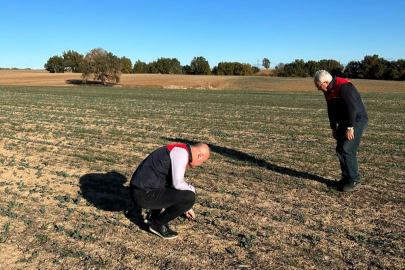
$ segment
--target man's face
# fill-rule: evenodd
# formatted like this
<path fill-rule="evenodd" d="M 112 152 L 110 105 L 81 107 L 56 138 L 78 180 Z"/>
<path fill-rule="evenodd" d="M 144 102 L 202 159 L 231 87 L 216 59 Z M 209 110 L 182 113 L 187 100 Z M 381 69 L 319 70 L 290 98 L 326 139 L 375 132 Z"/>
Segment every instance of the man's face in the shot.
<path fill-rule="evenodd" d="M 315 87 L 319 90 L 317 91 L 327 92 L 327 87 L 329 83 L 327 81 L 321 82 L 322 81 L 318 81 L 315 83 Z"/>

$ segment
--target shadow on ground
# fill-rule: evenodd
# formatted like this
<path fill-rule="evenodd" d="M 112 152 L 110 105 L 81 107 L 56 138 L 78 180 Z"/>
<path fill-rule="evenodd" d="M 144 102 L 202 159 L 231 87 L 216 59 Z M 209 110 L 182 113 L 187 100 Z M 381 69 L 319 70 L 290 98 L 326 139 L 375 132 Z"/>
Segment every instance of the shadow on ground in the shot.
<path fill-rule="evenodd" d="M 146 230 L 148 229 L 144 223 L 141 211 L 138 207 L 133 204 L 130 195 L 130 191 L 129 187 L 124 185 L 127 181 L 125 176 L 117 172 L 110 172 L 106 173 L 91 173 L 84 175 L 80 178 L 80 184 L 82 196 L 86 199 L 88 203 L 102 210 L 114 212 L 123 212 L 127 218 L 141 229 Z"/>
<path fill-rule="evenodd" d="M 240 151 L 207 143 L 211 151 L 236 160 L 248 162 L 255 164 L 260 167 L 282 174 L 296 177 L 310 180 L 319 182 L 324 184 L 328 187 L 336 187 L 336 181 L 332 181 L 319 176 L 303 172 L 269 163 L 263 159 L 259 159 L 255 157 Z M 174 142 L 178 142 L 190 144 L 195 144 L 199 142 L 184 139 L 176 138 L 171 138 L 162 137 L 162 139 Z"/>
<path fill-rule="evenodd" d="M 86 83 L 83 83 L 83 80 L 75 79 L 70 79 L 65 81 L 67 82 L 65 83 L 69 84 L 80 85 L 97 86 L 101 86 L 112 87 L 118 84 L 115 83 L 106 82 L 106 83 L 104 86 L 101 81 L 86 81 Z"/>

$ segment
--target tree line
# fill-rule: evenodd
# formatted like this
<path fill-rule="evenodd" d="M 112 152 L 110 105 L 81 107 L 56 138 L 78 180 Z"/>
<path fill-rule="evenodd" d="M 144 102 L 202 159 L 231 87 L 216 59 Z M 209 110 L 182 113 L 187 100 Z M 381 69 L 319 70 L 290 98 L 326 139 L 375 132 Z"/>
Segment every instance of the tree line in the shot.
<path fill-rule="evenodd" d="M 121 73 L 132 74 L 140 73 L 165 74 L 172 74 L 217 75 L 251 75 L 260 71 L 260 69 L 251 65 L 237 62 L 222 62 L 213 68 L 211 69 L 209 62 L 202 56 L 193 58 L 189 65 L 182 66 L 177 58 L 159 58 L 155 61 L 148 63 L 137 60 L 132 66 L 132 61 L 124 56 L 120 58 L 100 48 L 91 50 L 86 56 L 71 50 L 63 52 L 61 56 L 56 55 L 49 58 L 47 62 L 44 64 L 44 68 L 51 73 L 62 73 L 67 72 L 82 73 L 91 66 L 89 60 L 92 59 L 99 59 L 98 63 L 93 63 L 92 66 L 104 63 L 109 65 L 113 63 L 119 65 L 119 70 Z M 100 59 L 108 55 L 111 58 L 110 61 L 106 60 L 102 61 Z M 267 59 L 266 64 L 270 63 Z"/>
<path fill-rule="evenodd" d="M 379 57 L 377 54 L 372 56 L 365 56 L 362 61 L 351 61 L 345 66 L 335 60 L 330 60 L 310 61 L 304 62 L 303 60 L 296 59 L 294 62 L 286 64 L 281 63 L 276 66 L 275 75 L 283 77 L 313 77 L 317 70 L 326 70 L 331 73 L 331 75 L 336 76 L 357 79 L 393 80 L 405 80 L 405 60 L 401 59 L 394 61 L 389 61 Z"/>
<path fill-rule="evenodd" d="M 137 60 L 133 65 L 131 60 L 125 57 L 119 57 L 101 48 L 95 48 L 85 55 L 79 53 L 72 50 L 65 52 L 60 56 L 56 55 L 48 59 L 44 66 L 45 69 L 51 73 L 60 73 L 67 72 L 82 73 L 83 81 L 86 82 L 92 75 L 94 80 L 100 80 L 104 84 L 108 81 L 114 81 L 119 82 L 121 74 L 137 74 L 141 73 L 160 74 L 178 74 L 211 75 L 248 76 L 258 73 L 260 69 L 249 64 L 236 62 L 220 62 L 218 65 L 211 68 L 208 61 L 202 56 L 193 58 L 189 65 L 182 66 L 177 58 L 159 58 L 155 61 L 148 63 Z M 388 61 L 375 55 L 371 56 L 365 56 L 362 61 L 351 61 L 345 66 L 335 60 L 306 61 L 297 59 L 294 62 L 286 64 L 280 63 L 276 66 L 275 71 L 272 75 L 286 77 L 313 77 L 316 71 L 322 69 L 329 71 L 332 75 L 351 78 L 394 80 L 405 80 L 405 60 Z M 264 58 L 261 63 L 267 70 L 270 65 L 270 59 Z"/>

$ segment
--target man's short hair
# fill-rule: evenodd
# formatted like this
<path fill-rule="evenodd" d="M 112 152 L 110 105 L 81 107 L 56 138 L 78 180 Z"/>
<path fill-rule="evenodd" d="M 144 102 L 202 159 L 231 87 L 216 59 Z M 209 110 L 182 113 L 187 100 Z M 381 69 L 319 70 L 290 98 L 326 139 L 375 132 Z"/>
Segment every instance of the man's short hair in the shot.
<path fill-rule="evenodd" d="M 332 81 L 333 78 L 329 72 L 325 70 L 320 70 L 316 72 L 314 76 L 314 83 L 316 83 L 318 81 L 322 83 L 326 81 Z"/>

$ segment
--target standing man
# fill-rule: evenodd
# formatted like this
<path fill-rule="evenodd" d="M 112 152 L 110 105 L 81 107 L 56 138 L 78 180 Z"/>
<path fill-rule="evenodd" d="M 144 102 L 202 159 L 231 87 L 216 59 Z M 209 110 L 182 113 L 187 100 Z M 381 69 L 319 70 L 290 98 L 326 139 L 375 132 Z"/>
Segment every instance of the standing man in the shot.
<path fill-rule="evenodd" d="M 177 232 L 171 230 L 168 226 L 168 222 L 185 213 L 188 218 L 195 219 L 195 214 L 192 208 L 195 202 L 195 188 L 184 180 L 184 176 L 187 166 L 193 168 L 201 165 L 208 160 L 210 153 L 209 147 L 203 143 L 198 143 L 191 146 L 187 144 L 172 144 L 161 147 L 154 151 L 144 160 L 140 164 L 134 173 L 130 182 L 131 196 L 135 204 L 144 209 L 150 209 L 150 231 L 165 239 L 172 239 L 178 236 Z M 166 209 L 162 212 L 162 208 Z"/>
<path fill-rule="evenodd" d="M 357 157 L 357 151 L 359 147 L 361 138 L 368 124 L 368 118 L 367 113 L 359 93 L 351 81 L 337 77 L 332 77 L 326 70 L 318 70 L 314 77 L 314 82 L 317 89 L 323 92 L 326 99 L 328 115 L 333 138 L 337 140 L 336 152 L 339 159 L 342 173 L 341 179 L 338 183 L 338 187 L 343 191 L 353 191 L 357 189 L 361 186 Z"/>

